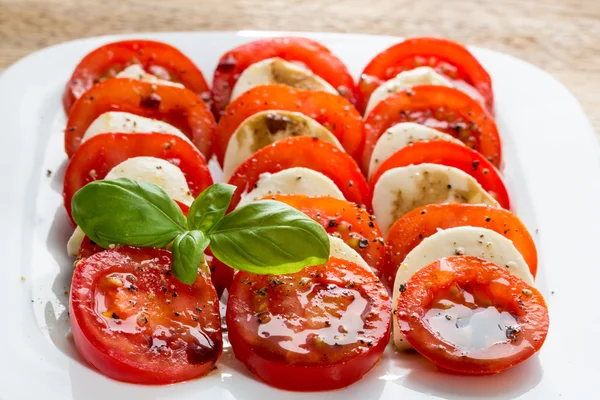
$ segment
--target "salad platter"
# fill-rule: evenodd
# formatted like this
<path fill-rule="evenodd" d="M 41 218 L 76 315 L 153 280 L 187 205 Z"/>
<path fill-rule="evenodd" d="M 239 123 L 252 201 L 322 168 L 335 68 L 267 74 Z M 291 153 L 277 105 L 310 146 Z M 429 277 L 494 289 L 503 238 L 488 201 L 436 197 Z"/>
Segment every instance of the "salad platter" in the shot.
<path fill-rule="evenodd" d="M 275 32 L 192 32 L 134 34 L 83 39 L 47 48 L 22 59 L 0 75 L 0 114 L 4 123 L 3 163 L 5 287 L 0 296 L 7 308 L 0 353 L 0 398 L 192 398 L 237 399 L 268 398 L 301 399 L 316 395 L 334 399 L 591 398 L 600 350 L 591 344 L 600 332 L 600 317 L 587 309 L 594 295 L 593 253 L 600 224 L 600 159 L 592 128 L 573 96 L 548 73 L 510 56 L 437 38 L 403 38 L 360 35 Z"/>

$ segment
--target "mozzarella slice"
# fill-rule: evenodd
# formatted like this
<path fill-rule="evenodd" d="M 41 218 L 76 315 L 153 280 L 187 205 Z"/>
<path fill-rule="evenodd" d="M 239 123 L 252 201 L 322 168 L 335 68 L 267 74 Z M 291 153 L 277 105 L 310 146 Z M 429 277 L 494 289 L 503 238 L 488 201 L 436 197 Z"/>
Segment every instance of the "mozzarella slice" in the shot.
<path fill-rule="evenodd" d="M 161 187 L 170 197 L 187 205 L 191 205 L 194 199 L 190 192 L 186 179 L 181 169 L 167 161 L 162 159 L 151 157 L 135 157 L 126 160 L 116 166 L 106 175 L 105 180 L 111 180 L 121 178 L 129 178 L 137 181 L 153 183 Z M 67 251 L 69 255 L 75 257 L 80 247 L 85 235 L 78 226 L 67 243 Z"/>
<path fill-rule="evenodd" d="M 340 199 L 344 199 L 343 194 L 331 179 L 319 172 L 307 168 L 299 167 L 294 167 L 274 173 L 264 173 L 260 175 L 259 180 L 255 186 L 250 192 L 243 194 L 237 208 L 261 199 L 268 195 L 279 194 L 301 194 L 309 196 L 328 196 Z"/>
<path fill-rule="evenodd" d="M 452 87 L 452 82 L 442 75 L 438 73 L 430 67 L 423 66 L 410 70 L 401 72 L 393 78 L 385 82 L 374 91 L 370 97 L 365 112 L 365 117 L 379 103 L 391 95 L 397 92 L 408 89 L 415 86 L 426 85 L 434 85 Z"/>
<path fill-rule="evenodd" d="M 330 257 L 334 257 L 350 261 L 357 264 L 372 273 L 373 272 L 369 265 L 364 260 L 355 250 L 345 243 L 342 239 L 331 236 L 329 237 L 330 243 Z"/>
<path fill-rule="evenodd" d="M 85 234 L 81 228 L 78 225 L 69 239 L 67 243 L 67 252 L 69 256 L 73 257 L 77 257 L 78 252 L 85 237 Z"/>
<path fill-rule="evenodd" d="M 425 239 L 409 253 L 401 264 L 396 275 L 393 292 L 393 306 L 395 307 L 398 300 L 400 285 L 406 283 L 417 271 L 439 259 L 456 255 L 464 255 L 480 257 L 506 268 L 510 272 L 531 286 L 535 282 L 523 257 L 515 247 L 513 242 L 496 232 L 485 228 L 466 226 L 441 230 Z M 398 326 L 397 318 L 393 313 L 393 336 L 396 347 L 402 350 L 411 348 Z"/>
<path fill-rule="evenodd" d="M 420 124 L 409 122 L 396 124 L 383 133 L 378 140 L 373 150 L 370 162 L 369 171 L 369 178 L 374 174 L 379 166 L 396 152 L 409 144 L 416 142 L 430 140 L 440 140 L 449 141 L 457 144 L 464 145 L 461 141 L 448 134 L 436 130 Z"/>
<path fill-rule="evenodd" d="M 498 203 L 491 195 L 487 193 L 475 179 L 463 171 L 456 168 L 435 164 L 424 163 L 391 169 L 385 172 L 376 183 L 373 194 L 373 209 L 383 236 L 387 235 L 389 227 L 400 217 L 413 209 L 424 205 L 438 203 L 455 203 L 486 204 L 499 207 Z"/>
<path fill-rule="evenodd" d="M 176 127 L 165 122 L 140 116 L 125 112 L 112 111 L 104 113 L 99 116 L 90 124 L 82 138 L 82 142 L 91 138 L 99 134 L 116 132 L 123 133 L 149 133 L 156 132 L 172 134 L 181 138 L 191 143 L 190 139 Z"/>
<path fill-rule="evenodd" d="M 161 79 L 154 75 L 148 73 L 143 69 L 141 65 L 137 64 L 132 64 L 117 74 L 115 78 L 129 78 L 151 83 L 162 85 L 184 88 L 184 85 L 179 83 Z"/>
<path fill-rule="evenodd" d="M 231 96 L 231 102 L 245 92 L 257 86 L 273 84 L 282 84 L 296 88 L 329 92 L 333 94 L 338 94 L 337 90 L 326 81 L 308 69 L 297 64 L 276 57 L 260 61 L 251 65 L 242 72 L 233 88 Z"/>
<path fill-rule="evenodd" d="M 277 141 L 290 137 L 303 136 L 317 137 L 335 145 L 343 151 L 343 147 L 335 136 L 323 126 L 313 119 L 303 114 L 296 112 L 276 110 L 270 110 L 257 113 L 249 117 L 241 123 L 229 140 L 224 159 L 223 172 L 223 177 L 226 182 L 235 171 L 237 167 L 258 150 Z"/>

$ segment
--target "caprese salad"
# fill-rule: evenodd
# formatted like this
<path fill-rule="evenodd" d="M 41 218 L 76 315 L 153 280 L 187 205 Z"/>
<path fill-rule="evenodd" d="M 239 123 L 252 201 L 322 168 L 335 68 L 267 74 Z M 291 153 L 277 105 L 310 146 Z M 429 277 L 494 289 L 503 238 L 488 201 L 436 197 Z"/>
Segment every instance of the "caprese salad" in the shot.
<path fill-rule="evenodd" d="M 356 83 L 339 57 L 316 41 L 298 36 L 254 40 L 225 52 L 219 61 L 210 88 L 201 72 L 188 57 L 168 44 L 145 40 L 130 40 L 106 44 L 83 58 L 67 84 L 63 99 L 68 118 L 65 134 L 65 151 L 69 159 L 64 179 L 64 206 L 74 230 L 66 249 L 76 260 L 69 300 L 73 340 L 82 357 L 107 377 L 139 384 L 167 384 L 200 377 L 211 372 L 223 351 L 223 316 L 234 355 L 259 379 L 272 386 L 293 391 L 332 390 L 356 383 L 376 365 L 392 338 L 396 358 L 405 356 L 402 350 L 415 349 L 445 371 L 477 375 L 499 373 L 529 358 L 542 347 L 550 325 L 545 300 L 533 284 L 538 267 L 535 243 L 524 224 L 510 210 L 510 198 L 502 177 L 502 146 L 494 118 L 492 83 L 489 74 L 466 48 L 448 40 L 429 38 L 407 39 L 378 54 L 368 64 Z M 224 183 L 214 183 L 207 163 L 213 156 L 223 169 Z M 226 315 L 221 315 L 219 301 L 227 302 Z"/>

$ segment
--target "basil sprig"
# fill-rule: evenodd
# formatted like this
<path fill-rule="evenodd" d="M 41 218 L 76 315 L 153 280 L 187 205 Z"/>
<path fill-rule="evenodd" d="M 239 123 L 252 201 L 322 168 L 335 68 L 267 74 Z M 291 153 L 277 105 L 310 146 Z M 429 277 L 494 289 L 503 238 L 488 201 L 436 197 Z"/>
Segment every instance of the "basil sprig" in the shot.
<path fill-rule="evenodd" d="M 206 189 L 192 204 L 186 218 L 180 208 L 161 187 L 153 184 L 122 178 L 116 180 L 94 181 L 84 186 L 72 197 L 72 215 L 74 220 L 89 238 L 104 248 L 118 244 L 142 247 L 171 248 L 173 256 L 173 275 L 184 283 L 190 284 L 195 281 L 199 267 L 204 261 L 204 252 L 209 244 L 215 257 L 235 269 L 261 274 L 281 274 L 298 272 L 306 266 L 324 264 L 329 256 L 329 239 L 323 227 L 299 211 L 285 204 L 275 201 L 260 201 L 251 203 L 225 215 L 235 190 L 234 186 L 226 184 L 215 184 Z"/>

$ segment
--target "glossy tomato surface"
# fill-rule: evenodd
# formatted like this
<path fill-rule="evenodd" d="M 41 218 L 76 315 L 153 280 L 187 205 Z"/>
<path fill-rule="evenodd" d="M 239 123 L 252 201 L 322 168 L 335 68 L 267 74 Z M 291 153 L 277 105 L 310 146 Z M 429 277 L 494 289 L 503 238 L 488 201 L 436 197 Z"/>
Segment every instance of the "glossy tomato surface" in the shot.
<path fill-rule="evenodd" d="M 103 179 L 113 167 L 130 158 L 144 156 L 160 158 L 170 162 L 181 169 L 185 177 L 193 197 L 197 197 L 204 189 L 213 184 L 212 177 L 202 154 L 192 145 L 185 140 L 171 134 L 153 133 L 149 134 L 131 133 L 111 133 L 97 135 L 84 142 L 78 150 L 70 160 L 65 173 L 63 192 L 65 208 L 69 217 L 71 216 L 71 200 L 76 191 L 88 183 L 97 180 Z"/>
<path fill-rule="evenodd" d="M 342 97 L 330 93 L 297 89 L 282 85 L 266 85 L 252 88 L 233 101 L 227 108 L 218 123 L 214 146 L 214 151 L 220 164 L 223 165 L 224 156 L 229 140 L 241 123 L 249 117 L 261 111 L 274 110 L 295 111 L 311 117 L 324 126 L 335 135 L 347 152 L 356 160 L 360 160 L 364 138 L 363 119 L 353 105 Z"/>
<path fill-rule="evenodd" d="M 171 275 L 171 253 L 166 250 L 123 247 L 98 253 L 77 263 L 72 282 L 70 304 L 70 319 L 73 336 L 78 351 L 85 360 L 109 377 L 126 382 L 146 384 L 166 384 L 197 378 L 211 371 L 222 351 L 222 335 L 218 298 L 209 280 L 201 271 L 193 285 L 182 284 Z"/>
<path fill-rule="evenodd" d="M 238 167 L 230 179 L 228 183 L 237 186 L 230 208 L 235 208 L 239 201 L 242 193 L 246 193 L 252 190 L 258 181 L 261 174 L 278 172 L 293 167 L 302 167 L 314 170 L 323 174 L 334 182 L 347 200 L 371 208 L 371 200 L 369 187 L 356 162 L 347 154 L 334 145 L 315 137 L 304 136 L 285 139 L 262 148 Z"/>
<path fill-rule="evenodd" d="M 83 136 L 90 125 L 98 116 L 110 111 L 117 111 L 126 112 L 149 118 L 160 120 L 175 126 L 191 139 L 194 144 L 209 161 L 212 154 L 212 142 L 215 131 L 216 124 L 211 112 L 204 102 L 193 92 L 188 89 L 162 85 L 158 85 L 127 78 L 108 79 L 96 85 L 81 96 L 71 109 L 65 131 L 65 150 L 68 156 L 72 157 L 81 144 Z"/>
<path fill-rule="evenodd" d="M 328 234 L 340 238 L 360 255 L 374 271 L 378 277 L 381 277 L 386 258 L 386 250 L 381 232 L 376 222 L 374 215 L 369 214 L 367 210 L 347 201 L 328 197 L 314 197 L 303 195 L 274 195 L 267 198 L 285 203 L 299 210 L 323 226 Z"/>
<path fill-rule="evenodd" d="M 426 238 L 434 234 L 440 229 L 446 229 L 463 226 L 481 227 L 495 231 L 510 240 L 525 260 L 534 278 L 536 276 L 538 261 L 535 243 L 523 222 L 514 214 L 507 210 L 487 205 L 448 203 L 446 204 L 432 204 L 417 208 L 404 215 L 393 224 L 386 237 L 386 244 L 389 249 L 389 261 L 386 265 L 384 275 L 389 287 L 393 287 L 394 282 L 398 268 L 408 254 Z"/>
<path fill-rule="evenodd" d="M 229 103 L 232 91 L 241 73 L 251 65 L 265 59 L 278 57 L 291 62 L 298 62 L 329 83 L 343 96 L 354 105 L 355 103 L 355 87 L 354 80 L 344 63 L 327 48 L 321 44 L 311 39 L 299 37 L 276 37 L 256 40 L 239 46 L 223 54 L 219 61 L 213 77 L 212 98 L 214 111 L 218 116 Z"/>
<path fill-rule="evenodd" d="M 256 376 L 270 385 L 288 390 L 301 391 L 329 390 L 347 386 L 357 381 L 377 363 L 389 341 L 391 312 L 390 300 L 387 292 L 379 280 L 367 269 L 345 260 L 331 258 L 326 265 L 309 267 L 295 274 L 285 275 L 257 275 L 240 272 L 235 276 L 228 302 L 227 321 L 230 342 L 236 357 Z"/>
<path fill-rule="evenodd" d="M 459 373 L 478 375 L 498 373 L 522 362 L 539 350 L 545 341 L 549 325 L 548 311 L 543 297 L 537 290 L 503 268 L 486 260 L 469 256 L 454 256 L 436 261 L 415 273 L 400 290 L 396 307 L 399 328 L 413 347 L 420 353 L 443 369 Z"/>
<path fill-rule="evenodd" d="M 439 73 L 447 77 L 456 84 L 467 84 L 471 86 L 481 95 L 488 111 L 493 114 L 494 107 L 491 77 L 474 56 L 463 46 L 455 42 L 445 39 L 424 37 L 422 38 L 411 38 L 392 46 L 375 56 L 364 69 L 359 80 L 357 93 L 359 97 L 358 104 L 361 111 L 365 110 L 369 99 L 374 90 L 386 81 L 395 77 L 398 73 L 422 66 L 428 66 L 433 68 Z"/>
<path fill-rule="evenodd" d="M 365 119 L 365 146 L 362 160 L 364 168 L 368 168 L 372 152 L 380 136 L 390 127 L 402 122 L 413 122 L 425 125 L 451 135 L 480 153 L 496 166 L 500 166 L 501 158 L 501 140 L 493 117 L 480 104 L 464 93 L 457 89 L 441 86 L 425 85 L 399 92 L 393 94 L 378 104 Z"/>
<path fill-rule="evenodd" d="M 207 101 L 210 95 L 208 86 L 201 71 L 190 59 L 177 49 L 165 43 L 148 40 L 126 40 L 106 44 L 87 54 L 76 67 L 71 78 L 67 84 L 63 97 L 63 105 L 67 114 L 76 100 L 95 84 L 114 77 L 121 71 L 130 65 L 139 64 L 147 72 L 161 79 L 180 83 Z"/>
<path fill-rule="evenodd" d="M 467 147 L 447 141 L 434 140 L 413 143 L 399 150 L 381 164 L 372 177 L 370 184 L 373 189 L 382 174 L 394 168 L 425 163 L 434 163 L 457 168 L 472 176 L 486 191 L 496 199 L 503 208 L 510 209 L 510 202 L 508 193 L 501 175 L 494 165 L 479 153 Z"/>

